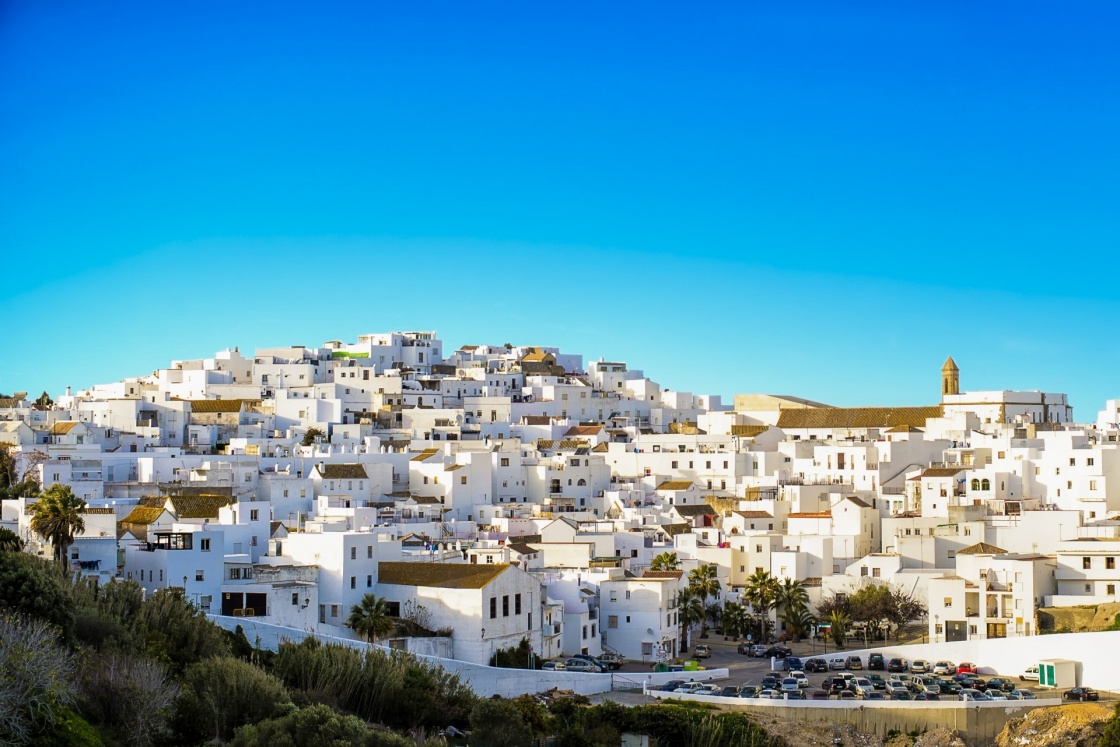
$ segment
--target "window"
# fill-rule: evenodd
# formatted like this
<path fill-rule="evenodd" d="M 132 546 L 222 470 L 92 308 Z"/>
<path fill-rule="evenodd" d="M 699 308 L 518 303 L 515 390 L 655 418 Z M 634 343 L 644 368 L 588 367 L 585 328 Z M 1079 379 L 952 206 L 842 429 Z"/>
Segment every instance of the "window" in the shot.
<path fill-rule="evenodd" d="M 298 605 L 299 603 L 299 597 L 298 593 L 292 593 L 292 605 Z"/>
<path fill-rule="evenodd" d="M 671 469 L 678 469 L 678 461 L 675 461 L 675 460 L 671 462 Z"/>
<path fill-rule="evenodd" d="M 1091 593 L 1091 585 L 1090 583 L 1086 583 L 1085 585 L 1084 583 L 1084 591 L 1086 594 Z"/>
<path fill-rule="evenodd" d="M 195 581 L 200 582 L 204 581 L 204 570 L 196 570 L 195 575 Z M 161 573 L 162 575 L 162 570 Z"/>
<path fill-rule="evenodd" d="M 461 475 L 461 484 L 466 486 L 467 482 L 467 476 L 463 475 L 462 477 Z"/>
<path fill-rule="evenodd" d="M 878 567 L 876 567 L 872 569 L 872 576 L 875 578 L 879 578 L 881 573 L 881 569 Z"/>
<path fill-rule="evenodd" d="M 509 616 L 509 595 L 503 595 L 502 600 L 502 614 L 504 618 Z"/>
<path fill-rule="evenodd" d="M 204 538 L 200 540 L 200 550 L 203 552 L 210 552 L 210 538 Z"/>
<path fill-rule="evenodd" d="M 331 617 L 337 618 L 339 615 L 339 605 L 332 604 L 330 607 Z"/>
<path fill-rule="evenodd" d="M 608 615 L 608 629 L 616 629 L 618 626 L 618 615 Z"/>
<path fill-rule="evenodd" d="M 250 512 L 250 521 L 258 521 L 259 517 L 259 509 L 252 509 Z"/>
<path fill-rule="evenodd" d="M 508 467 L 509 465 L 509 459 L 507 458 L 501 458 L 500 461 L 500 466 L 504 467 Z"/>
<path fill-rule="evenodd" d="M 350 588 L 352 589 L 356 589 L 356 577 L 351 575 L 350 580 Z"/>
<path fill-rule="evenodd" d="M 497 616 L 497 597 L 490 597 L 490 619 L 495 619 Z"/>
<path fill-rule="evenodd" d="M 1093 491 L 1097 490 L 1097 481 L 1095 480 L 1090 480 L 1089 483 L 1089 491 Z"/>
<path fill-rule="evenodd" d="M 514 614 L 520 615 L 522 611 L 522 601 L 521 594 L 515 594 L 514 603 Z"/>
<path fill-rule="evenodd" d="M 630 599 L 631 598 L 631 594 L 630 590 L 626 590 L 625 593 L 625 597 L 626 599 Z"/>
<path fill-rule="evenodd" d="M 351 549 L 350 556 L 352 560 L 356 559 L 356 551 L 357 553 L 356 547 L 351 546 Z"/>
<path fill-rule="evenodd" d="M 644 657 L 653 655 L 653 642 L 641 642 L 641 655 Z"/>
<path fill-rule="evenodd" d="M 1115 584 L 1107 584 L 1106 589 L 1106 594 L 1110 596 L 1115 595 Z"/>
<path fill-rule="evenodd" d="M 367 575 L 367 588 L 372 588 L 372 575 Z"/>
<path fill-rule="evenodd" d="M 868 574 L 868 567 L 866 566 L 862 566 L 861 569 L 861 576 L 867 576 Z"/>
<path fill-rule="evenodd" d="M 1082 558 L 1082 569 L 1091 569 L 1091 557 L 1086 556 Z"/>
<path fill-rule="evenodd" d="M 1106 569 L 1113 570 L 1116 568 L 1116 558 L 1111 556 L 1110 556 L 1105 558 L 1105 565 Z"/>
<path fill-rule="evenodd" d="M 1086 463 L 1087 466 L 1094 466 L 1094 458 L 1090 457 L 1091 458 L 1087 458 Z"/>
<path fill-rule="evenodd" d="M 943 600 L 943 607 L 947 608 L 952 607 L 952 601 L 953 601 L 951 597 L 945 597 Z"/>
<path fill-rule="evenodd" d="M 1075 458 L 1071 458 L 1073 457 L 1069 458 L 1069 466 L 1075 466 Z"/>
<path fill-rule="evenodd" d="M 990 481 L 986 478 L 981 480 L 981 490 L 986 491 L 990 490 Z"/>
<path fill-rule="evenodd" d="M 371 545 L 367 546 L 367 558 L 372 560 L 373 556 L 373 547 L 374 546 Z"/>

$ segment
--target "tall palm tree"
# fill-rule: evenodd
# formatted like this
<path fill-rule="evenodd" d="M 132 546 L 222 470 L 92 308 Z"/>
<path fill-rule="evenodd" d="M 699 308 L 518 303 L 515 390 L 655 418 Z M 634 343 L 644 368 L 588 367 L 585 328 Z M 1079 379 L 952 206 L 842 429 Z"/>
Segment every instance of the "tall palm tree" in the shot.
<path fill-rule="evenodd" d="M 751 607 L 754 613 L 759 615 L 761 624 L 760 638 L 763 642 L 767 639 L 767 628 L 769 612 L 774 608 L 776 594 L 777 580 L 766 571 L 759 569 L 748 578 L 744 597 Z"/>
<path fill-rule="evenodd" d="M 75 535 L 84 531 L 85 527 L 83 514 L 87 506 L 86 502 L 75 495 L 69 486 L 56 483 L 46 490 L 31 507 L 32 513 L 30 529 L 52 544 L 55 559 L 60 562 L 64 562 L 67 556 L 67 550 L 74 540 Z"/>
<path fill-rule="evenodd" d="M 652 559 L 650 569 L 655 571 L 660 570 L 678 570 L 680 567 L 680 562 L 676 553 L 667 552 L 663 552 Z"/>
<path fill-rule="evenodd" d="M 817 620 L 816 616 L 806 608 L 802 608 L 793 614 L 785 619 L 786 626 L 793 636 L 795 640 L 799 640 L 810 635 Z"/>
<path fill-rule="evenodd" d="M 700 599 L 702 605 L 706 608 L 709 597 L 717 598 L 722 588 L 718 579 L 715 565 L 704 564 L 689 572 L 689 588 L 693 589 Z M 706 617 L 702 622 L 701 638 L 706 638 L 708 629 Z"/>
<path fill-rule="evenodd" d="M 702 601 L 697 593 L 690 587 L 681 590 L 678 596 L 678 619 L 681 629 L 681 641 L 680 652 L 687 652 L 689 639 L 688 632 L 693 625 L 703 621 L 705 614 L 705 609 Z"/>
<path fill-rule="evenodd" d="M 851 619 L 848 614 L 840 610 L 833 610 L 829 617 L 830 629 L 830 636 L 832 640 L 838 648 L 842 648 L 849 630 Z"/>
<path fill-rule="evenodd" d="M 809 596 L 801 581 L 785 578 L 775 587 L 775 605 L 785 625 L 789 628 L 791 620 L 795 619 L 808 608 Z"/>
<path fill-rule="evenodd" d="M 388 635 L 395 629 L 396 624 L 393 618 L 389 616 L 388 601 L 373 594 L 365 594 L 359 604 L 353 605 L 346 625 L 366 638 L 369 644 Z"/>
<path fill-rule="evenodd" d="M 739 604 L 735 602 L 730 602 L 725 605 L 722 615 L 722 624 L 724 636 L 730 635 L 737 639 L 739 638 L 746 621 L 746 614 L 744 608 Z"/>

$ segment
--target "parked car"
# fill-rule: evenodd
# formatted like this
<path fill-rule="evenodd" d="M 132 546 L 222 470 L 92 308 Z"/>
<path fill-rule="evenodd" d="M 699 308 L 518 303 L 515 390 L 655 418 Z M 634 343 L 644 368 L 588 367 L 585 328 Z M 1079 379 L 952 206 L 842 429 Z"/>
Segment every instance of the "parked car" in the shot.
<path fill-rule="evenodd" d="M 758 685 L 747 684 L 740 687 L 739 690 L 738 697 L 743 698 L 755 698 L 759 696 L 761 689 Z"/>
<path fill-rule="evenodd" d="M 929 672 L 931 667 L 928 661 L 921 659 L 911 661 L 910 668 L 910 672 L 914 674 L 924 674 Z"/>
<path fill-rule="evenodd" d="M 621 654 L 607 653 L 599 657 L 599 661 L 610 669 L 617 670 L 625 663 L 625 659 Z"/>
<path fill-rule="evenodd" d="M 757 698 L 762 699 L 773 699 L 782 697 L 780 691 L 772 689 L 762 689 L 757 696 Z"/>
<path fill-rule="evenodd" d="M 823 689 L 817 688 L 809 691 L 807 696 L 811 700 L 829 700 L 829 693 Z"/>
<path fill-rule="evenodd" d="M 780 689 L 784 692 L 798 691 L 800 687 L 799 683 L 796 677 L 786 677 L 781 680 Z"/>
<path fill-rule="evenodd" d="M 863 670 L 863 665 L 862 658 L 857 655 L 852 655 L 847 657 L 847 668 L 853 670 Z"/>
<path fill-rule="evenodd" d="M 888 672 L 893 672 L 898 673 L 907 671 L 908 667 L 908 661 L 902 658 L 893 658 L 889 660 L 886 668 Z"/>
<path fill-rule="evenodd" d="M 838 694 L 838 698 L 842 700 L 856 700 L 856 695 L 852 691 L 848 690 L 843 690 Z"/>
<path fill-rule="evenodd" d="M 823 658 L 816 657 L 808 659 L 805 663 L 805 671 L 816 673 L 827 672 L 829 669 L 827 661 Z"/>
<path fill-rule="evenodd" d="M 842 656 L 834 657 L 829 660 L 829 670 L 842 670 L 846 668 L 847 658 Z"/>
<path fill-rule="evenodd" d="M 785 657 L 786 669 L 791 671 L 796 670 L 804 671 L 805 669 L 803 660 L 799 657 L 789 655 Z"/>
<path fill-rule="evenodd" d="M 967 673 L 976 674 L 977 672 L 977 665 L 970 662 L 963 662 L 957 665 L 957 674 L 963 674 Z"/>
<path fill-rule="evenodd" d="M 1010 679 L 1002 677 L 991 677 L 987 683 L 986 690 L 989 691 L 994 689 L 1003 692 L 1010 692 L 1016 688 Z"/>
<path fill-rule="evenodd" d="M 603 672 L 608 670 L 608 666 L 598 657 L 586 654 L 575 654 L 568 658 L 582 659 L 590 662 L 601 668 Z"/>
<path fill-rule="evenodd" d="M 1099 701 L 1099 696 L 1098 692 L 1091 688 L 1087 687 L 1075 687 L 1063 693 L 1062 700 L 1079 701 L 1083 702 L 1090 701 Z"/>
<path fill-rule="evenodd" d="M 564 661 L 560 660 L 551 660 L 543 662 L 542 667 L 543 670 L 557 671 L 565 669 Z"/>
<path fill-rule="evenodd" d="M 867 670 L 880 671 L 885 669 L 885 661 L 882 653 L 877 652 L 873 652 L 868 655 Z"/>
<path fill-rule="evenodd" d="M 854 681 L 853 686 L 855 693 L 862 698 L 866 698 L 869 694 L 875 690 L 873 683 L 868 678 L 856 678 Z"/>
<path fill-rule="evenodd" d="M 927 691 L 921 692 L 913 696 L 913 699 L 917 701 L 940 701 L 940 695 L 934 692 Z"/>
<path fill-rule="evenodd" d="M 1036 665 L 1032 665 L 1023 670 L 1023 671 L 1019 676 L 1020 681 L 1039 681 L 1039 667 Z"/>
<path fill-rule="evenodd" d="M 692 682 L 688 682 L 682 684 L 672 691 L 673 693 L 688 694 L 694 694 L 702 688 L 702 683 Z"/>
<path fill-rule="evenodd" d="M 960 684 L 951 680 L 943 680 L 939 680 L 939 690 L 940 694 L 951 695 L 956 695 L 960 693 L 962 689 Z"/>
<path fill-rule="evenodd" d="M 763 645 L 759 644 L 755 644 L 750 647 L 750 656 L 756 658 L 761 658 L 767 655 L 767 647 Z"/>
<path fill-rule="evenodd" d="M 806 694 L 801 690 L 797 690 L 795 691 L 783 691 L 783 698 L 790 700 L 807 700 Z"/>
<path fill-rule="evenodd" d="M 776 658 L 783 659 L 792 654 L 792 650 L 787 647 L 779 645 L 766 648 L 762 656 L 765 658 Z"/>
<path fill-rule="evenodd" d="M 736 651 L 740 655 L 750 655 L 752 646 L 746 642 L 742 642 L 738 644 Z"/>
<path fill-rule="evenodd" d="M 875 689 L 882 691 L 886 690 L 886 683 L 883 677 L 876 673 L 870 673 L 867 677 L 872 683 Z"/>
<path fill-rule="evenodd" d="M 788 675 L 798 680 L 799 687 L 803 688 L 807 688 L 810 686 L 810 682 L 804 672 L 797 670 L 793 670 Z"/>
<path fill-rule="evenodd" d="M 962 701 L 985 701 L 984 695 L 978 690 L 970 688 L 966 688 L 961 690 L 957 698 Z"/>
<path fill-rule="evenodd" d="M 739 697 L 740 693 L 740 687 L 736 686 L 726 686 L 721 688 L 718 695 L 722 697 Z"/>
<path fill-rule="evenodd" d="M 1029 690 L 1016 689 L 1008 693 L 1008 700 L 1031 700 L 1036 699 L 1035 694 Z"/>
<path fill-rule="evenodd" d="M 989 689 L 983 694 L 988 701 L 1005 701 L 1009 699 L 1001 690 L 996 689 Z"/>
<path fill-rule="evenodd" d="M 887 700 L 887 696 L 886 693 L 877 690 L 872 692 L 865 696 L 865 700 L 878 700 L 880 701 Z"/>
<path fill-rule="evenodd" d="M 603 667 L 591 661 L 585 659 L 572 657 L 568 659 L 564 662 L 566 671 L 593 673 L 600 673 L 604 671 Z"/>
<path fill-rule="evenodd" d="M 781 678 L 769 674 L 762 677 L 761 684 L 762 689 L 776 689 L 780 686 Z"/>
<path fill-rule="evenodd" d="M 710 658 L 712 654 L 710 646 L 706 644 L 700 644 L 695 647 L 693 652 L 696 659 L 703 659 Z"/>
<path fill-rule="evenodd" d="M 673 679 L 670 680 L 660 687 L 660 690 L 666 692 L 672 692 L 679 687 L 686 683 L 686 681 L 681 679 Z"/>
<path fill-rule="evenodd" d="M 957 673 L 957 669 L 955 664 L 949 661 L 939 661 L 934 664 L 933 673 L 937 675 L 952 675 Z"/>
<path fill-rule="evenodd" d="M 843 677 L 832 675 L 824 678 L 822 682 L 822 688 L 829 692 L 829 694 L 837 694 L 846 689 L 846 682 Z"/>
<path fill-rule="evenodd" d="M 891 690 L 891 700 L 902 700 L 906 701 L 913 700 L 914 698 L 910 691 L 905 689 L 897 690 Z"/>

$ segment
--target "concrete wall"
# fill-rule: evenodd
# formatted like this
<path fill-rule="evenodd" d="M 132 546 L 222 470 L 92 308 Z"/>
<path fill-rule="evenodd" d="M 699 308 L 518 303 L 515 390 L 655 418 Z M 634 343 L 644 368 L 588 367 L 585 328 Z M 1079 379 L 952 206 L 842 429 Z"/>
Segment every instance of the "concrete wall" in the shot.
<path fill-rule="evenodd" d="M 1033 708 L 1059 706 L 1061 699 L 981 703 L 952 701 L 912 703 L 901 705 L 887 701 L 787 701 L 754 699 L 744 700 L 698 695 L 669 694 L 653 691 L 646 694 L 661 699 L 693 700 L 720 706 L 725 710 L 744 711 L 752 714 L 763 728 L 774 721 L 786 720 L 804 723 L 847 723 L 862 733 L 875 734 L 885 738 L 890 731 L 926 731 L 941 727 L 957 731 L 969 746 L 979 747 L 991 744 L 1008 720 L 1020 717 Z"/>
<path fill-rule="evenodd" d="M 844 652 L 865 657 L 871 651 L 881 652 L 886 658 L 901 657 L 909 660 L 924 659 L 934 663 L 939 660 L 948 660 L 957 663 L 966 661 L 976 663 L 982 675 L 998 674 L 1015 677 L 1027 667 L 1043 659 L 1060 658 L 1074 660 L 1081 664 L 1078 685 L 1090 686 L 1099 690 L 1120 691 L 1120 671 L 1112 657 L 1099 654 L 1120 649 L 1120 631 L 1060 634 L 899 646 L 883 646 Z"/>
<path fill-rule="evenodd" d="M 516 697 L 523 694 L 541 692 L 556 688 L 588 695 L 619 689 L 640 689 L 644 683 L 651 682 L 655 685 L 676 678 L 702 680 L 728 678 L 727 669 L 694 672 L 598 674 L 560 671 L 526 670 L 496 668 L 450 659 L 413 654 L 416 658 L 460 675 L 479 696 L 486 697 L 497 694 L 506 697 Z M 269 624 L 254 619 L 209 615 L 209 620 L 226 629 L 233 630 L 240 624 L 248 640 L 266 649 L 276 651 L 282 641 L 298 643 L 313 633 Z M 365 642 L 317 634 L 318 639 L 325 643 L 334 643 L 365 651 L 369 646 Z M 377 646 L 387 652 L 392 649 L 382 646 Z"/>

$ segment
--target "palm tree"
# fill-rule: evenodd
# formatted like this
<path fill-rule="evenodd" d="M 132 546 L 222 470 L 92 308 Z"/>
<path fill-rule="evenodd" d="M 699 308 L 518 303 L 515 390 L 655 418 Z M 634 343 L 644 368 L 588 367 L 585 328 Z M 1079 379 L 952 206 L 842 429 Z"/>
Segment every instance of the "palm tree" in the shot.
<path fill-rule="evenodd" d="M 767 637 L 767 630 L 768 616 L 775 603 L 777 580 L 766 571 L 759 569 L 748 578 L 744 597 L 750 605 L 754 613 L 759 615 L 761 624 L 760 640 L 765 641 Z"/>
<path fill-rule="evenodd" d="M 676 553 L 664 552 L 652 558 L 650 569 L 655 571 L 664 570 L 676 570 L 680 568 L 680 562 Z"/>
<path fill-rule="evenodd" d="M 16 533 L 6 528 L 0 528 L 0 552 L 20 552 L 23 546 L 23 542 Z"/>
<path fill-rule="evenodd" d="M 688 632 L 691 627 L 705 618 L 705 608 L 699 596 L 692 588 L 688 587 L 680 591 L 678 598 L 678 620 L 681 627 L 681 641 L 680 652 L 688 652 Z"/>
<path fill-rule="evenodd" d="M 802 608 L 791 616 L 784 619 L 788 629 L 796 641 L 810 635 L 817 620 L 816 616 L 806 608 Z"/>
<path fill-rule="evenodd" d="M 832 640 L 838 648 L 843 647 L 851 621 L 850 617 L 842 611 L 838 610 L 834 610 L 829 617 L 830 629 L 830 636 Z"/>
<path fill-rule="evenodd" d="M 703 606 L 707 607 L 708 598 L 713 597 L 717 598 L 722 588 L 714 565 L 709 564 L 698 567 L 689 572 L 689 588 L 693 589 L 699 597 Z M 702 626 L 701 638 L 706 638 L 708 629 L 706 618 Z"/>
<path fill-rule="evenodd" d="M 776 586 L 775 593 L 775 606 L 779 611 L 784 624 L 789 628 L 791 620 L 797 617 L 808 608 L 809 596 L 802 583 L 803 582 L 787 578 Z"/>
<path fill-rule="evenodd" d="M 730 635 L 737 639 L 739 638 L 746 621 L 746 616 L 745 609 L 739 604 L 735 602 L 730 602 L 725 605 L 722 615 L 722 620 L 723 632 L 725 636 Z"/>
<path fill-rule="evenodd" d="M 352 606 L 346 625 L 357 633 L 365 637 L 369 643 L 389 635 L 396 628 L 396 622 L 389 615 L 388 601 L 373 594 L 365 594 L 360 603 Z"/>
<path fill-rule="evenodd" d="M 46 490 L 32 506 L 32 515 L 30 526 L 33 531 L 52 544 L 55 558 L 58 562 L 63 562 L 67 556 L 67 550 L 74 540 L 74 535 L 84 531 L 85 527 L 83 514 L 87 506 L 86 502 L 75 495 L 69 486 L 56 483 Z"/>

